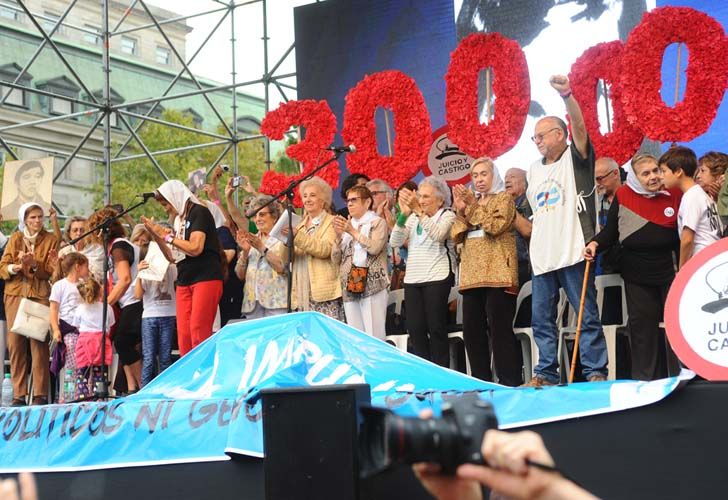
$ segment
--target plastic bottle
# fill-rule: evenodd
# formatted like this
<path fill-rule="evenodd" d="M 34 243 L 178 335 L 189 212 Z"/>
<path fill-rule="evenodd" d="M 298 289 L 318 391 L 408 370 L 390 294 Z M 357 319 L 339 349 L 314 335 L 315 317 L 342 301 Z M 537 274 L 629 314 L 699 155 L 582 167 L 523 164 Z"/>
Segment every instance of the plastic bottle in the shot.
<path fill-rule="evenodd" d="M 72 369 L 67 369 L 65 372 L 64 379 L 63 402 L 68 403 L 74 400 L 75 382 Z"/>
<path fill-rule="evenodd" d="M 2 384 L 2 389 L 1 404 L 3 407 L 7 407 L 11 406 L 13 398 L 13 390 L 11 378 L 11 374 L 5 374 Z"/>

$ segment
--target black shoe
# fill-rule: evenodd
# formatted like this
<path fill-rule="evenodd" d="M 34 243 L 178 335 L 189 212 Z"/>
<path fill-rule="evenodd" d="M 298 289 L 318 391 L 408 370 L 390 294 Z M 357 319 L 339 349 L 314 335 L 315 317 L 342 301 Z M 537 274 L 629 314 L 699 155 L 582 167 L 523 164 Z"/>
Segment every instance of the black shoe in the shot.
<path fill-rule="evenodd" d="M 38 396 L 33 398 L 32 403 L 33 406 L 47 405 L 48 401 L 47 397 L 43 396 Z"/>
<path fill-rule="evenodd" d="M 14 398 L 11 403 L 10 407 L 22 407 L 26 406 L 26 403 L 25 398 Z"/>

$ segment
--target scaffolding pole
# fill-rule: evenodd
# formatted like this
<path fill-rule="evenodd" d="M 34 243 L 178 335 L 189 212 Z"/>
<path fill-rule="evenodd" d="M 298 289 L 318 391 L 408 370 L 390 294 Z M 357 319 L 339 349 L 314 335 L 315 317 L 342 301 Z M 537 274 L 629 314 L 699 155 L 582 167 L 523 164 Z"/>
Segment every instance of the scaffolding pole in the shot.
<path fill-rule="evenodd" d="M 17 0 L 18 7 L 11 8 L 26 15 L 41 37 L 39 45 L 12 82 L 2 82 L 8 89 L 0 94 L 0 107 L 4 105 L 13 90 L 20 90 L 51 98 L 62 99 L 89 109 L 0 127 L 0 133 L 25 127 L 32 127 L 80 117 L 96 116 L 92 124 L 77 123 L 78 127 L 85 125 L 89 128 L 78 144 L 71 151 L 61 151 L 50 147 L 12 140 L 0 135 L 0 144 L 14 160 L 19 158 L 11 147 L 40 151 L 65 158 L 64 163 L 54 177 L 55 182 L 75 158 L 102 164 L 104 173 L 104 198 L 107 203 L 112 200 L 112 164 L 139 158 L 147 158 L 164 179 L 168 177 L 156 160 L 157 156 L 211 147 L 224 146 L 210 170 L 232 149 L 233 153 L 233 172 L 237 175 L 240 169 L 238 144 L 250 140 L 264 139 L 266 169 L 271 169 L 270 139 L 260 134 L 240 137 L 238 124 L 239 112 L 237 89 L 251 85 L 264 84 L 264 112 L 271 111 L 270 84 L 274 85 L 285 102 L 289 101 L 284 89 L 297 90 L 295 86 L 279 80 L 297 76 L 296 73 L 274 75 L 294 49 L 296 44 L 291 44 L 271 68 L 269 62 L 268 10 L 267 0 L 249 0 L 236 3 L 236 0 L 214 0 L 221 6 L 197 13 L 158 20 L 143 0 L 131 0 L 114 27 L 110 26 L 110 0 L 101 0 L 102 14 L 102 33 L 66 22 L 67 15 L 79 0 L 71 0 L 59 19 L 31 12 L 23 0 Z M 161 96 L 117 104 L 111 102 L 111 64 L 110 41 L 112 37 L 156 27 L 182 66 Z M 100 99 L 90 91 L 86 83 L 69 62 L 53 39 L 61 26 L 102 37 L 101 66 L 104 80 Z M 263 70 L 261 78 L 239 83 L 237 72 L 237 44 L 235 9 L 258 3 L 262 5 L 263 43 Z M 204 87 L 191 71 L 190 65 L 208 43 L 214 33 L 229 18 L 231 32 L 231 84 Z M 20 84 L 43 50 L 47 48 L 54 52 L 67 71 L 85 93 L 86 99 L 66 96 Z M 160 103 L 199 95 L 206 101 L 225 129 L 225 135 L 170 122 L 151 116 Z M 162 26 L 216 13 L 223 13 L 192 56 L 185 61 Z M 148 122 L 185 131 L 218 140 L 161 150 L 151 152 L 137 132 Z M 232 124 L 228 124 L 209 97 L 208 93 L 232 91 L 231 103 Z M 119 149 L 112 156 L 111 114 L 128 129 L 128 135 Z M 103 129 L 102 158 L 82 153 L 84 147 L 101 125 Z M 150 17 L 150 23 L 125 29 L 120 28 L 137 6 Z M 196 86 L 196 90 L 169 95 L 175 85 L 184 76 Z M 138 144 L 143 153 L 122 156 L 124 150 L 133 141 Z M 150 109 L 143 114 L 131 112 L 130 107 L 151 104 Z M 53 26 L 47 33 L 39 20 L 54 22 Z M 127 118 L 138 118 L 141 122 L 132 127 Z"/>

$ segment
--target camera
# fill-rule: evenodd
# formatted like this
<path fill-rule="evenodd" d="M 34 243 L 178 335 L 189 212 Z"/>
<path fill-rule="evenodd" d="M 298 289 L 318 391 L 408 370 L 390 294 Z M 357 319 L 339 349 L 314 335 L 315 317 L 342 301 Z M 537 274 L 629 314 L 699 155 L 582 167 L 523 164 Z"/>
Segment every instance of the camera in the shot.
<path fill-rule="evenodd" d="M 243 181 L 242 176 L 236 176 L 232 178 L 231 186 L 234 188 L 239 188 Z"/>
<path fill-rule="evenodd" d="M 225 172 L 229 172 L 230 170 L 230 166 L 227 164 L 222 164 L 218 166 Z"/>
<path fill-rule="evenodd" d="M 499 428 L 493 405 L 481 399 L 475 394 L 468 394 L 442 405 L 442 417 L 427 419 L 399 417 L 389 410 L 376 408 L 369 406 L 359 408 L 363 419 L 359 437 L 359 449 L 360 475 L 365 478 L 386 470 L 397 464 L 410 464 L 420 462 L 431 462 L 440 464 L 443 472 L 453 474 L 459 465 L 465 463 L 484 464 L 480 447 L 486 430 Z"/>

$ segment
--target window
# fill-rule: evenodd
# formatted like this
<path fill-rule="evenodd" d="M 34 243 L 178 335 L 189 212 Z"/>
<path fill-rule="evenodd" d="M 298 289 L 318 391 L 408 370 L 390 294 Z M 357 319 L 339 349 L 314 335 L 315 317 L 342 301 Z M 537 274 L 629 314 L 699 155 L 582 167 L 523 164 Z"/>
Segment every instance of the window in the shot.
<path fill-rule="evenodd" d="M 46 32 L 46 33 L 50 33 L 60 18 L 60 15 L 50 12 L 46 11 L 44 14 L 45 19 L 41 19 L 41 25 Z M 60 26 L 56 29 L 55 34 L 61 34 L 63 31 L 63 26 Z"/>
<path fill-rule="evenodd" d="M 125 36 L 121 36 L 121 52 L 131 55 L 138 55 L 138 47 L 137 40 L 133 38 Z"/>
<path fill-rule="evenodd" d="M 57 97 L 50 97 L 50 113 L 59 115 L 64 114 L 69 114 L 73 112 L 73 102 Z"/>
<path fill-rule="evenodd" d="M 86 32 L 83 33 L 83 40 L 87 43 L 94 45 L 100 45 L 101 41 L 100 30 L 94 26 L 88 25 L 84 25 L 85 29 L 95 32 L 95 34 L 90 33 Z"/>
<path fill-rule="evenodd" d="M 6 2 L 2 2 L 0 5 L 0 18 L 8 19 L 16 21 L 20 21 L 20 14 L 18 10 L 10 5 Z"/>
<path fill-rule="evenodd" d="M 166 65 L 170 65 L 170 50 L 166 48 L 162 47 L 156 47 L 156 62 L 160 64 Z"/>
<path fill-rule="evenodd" d="M 0 99 L 2 99 L 9 90 L 10 94 L 5 101 L 5 104 L 10 105 L 22 107 L 27 107 L 25 101 L 25 91 L 18 89 L 12 89 L 6 86 L 0 86 Z"/>

